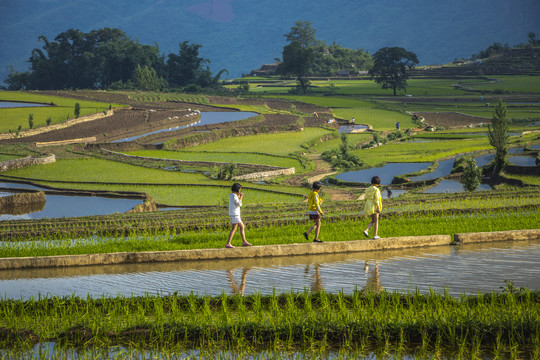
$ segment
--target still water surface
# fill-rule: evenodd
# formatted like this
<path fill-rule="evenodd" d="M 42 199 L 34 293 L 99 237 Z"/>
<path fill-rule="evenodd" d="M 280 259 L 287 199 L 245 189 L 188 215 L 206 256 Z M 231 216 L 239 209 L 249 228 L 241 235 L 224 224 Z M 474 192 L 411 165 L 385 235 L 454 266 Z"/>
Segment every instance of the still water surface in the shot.
<path fill-rule="evenodd" d="M 409 163 L 389 163 L 381 167 L 370 168 L 365 170 L 351 171 L 336 175 L 335 178 L 344 181 L 363 183 L 370 183 L 373 176 L 379 176 L 381 180 L 381 185 L 389 185 L 395 176 L 414 172 L 425 169 L 432 163 L 428 162 L 411 162 Z"/>
<path fill-rule="evenodd" d="M 117 213 L 123 213 L 130 210 L 137 205 L 144 202 L 140 199 L 112 198 L 97 196 L 85 196 L 63 195 L 46 194 L 46 203 L 40 207 L 29 207 L 24 213 L 20 212 L 13 214 L 4 213 L 0 215 L 0 221 L 11 220 L 52 218 L 71 217 L 101 215 L 105 215 Z M 12 188 L 22 189 L 49 190 L 41 187 L 28 184 L 5 182 L 0 182 L 0 197 L 12 195 L 15 193 L 8 190 Z"/>
<path fill-rule="evenodd" d="M 236 121 L 247 119 L 254 116 L 259 114 L 252 112 L 200 112 L 200 120 L 190 124 L 163 129 L 158 130 L 143 134 L 135 136 L 114 141 L 112 142 L 127 142 L 135 140 L 139 138 L 153 134 L 164 132 L 174 131 L 182 129 L 189 127 L 193 127 Z"/>
<path fill-rule="evenodd" d="M 29 107 L 36 107 L 51 106 L 48 104 L 33 103 L 15 102 L 10 102 L 0 101 L 0 108 L 10 108 Z"/>
<path fill-rule="evenodd" d="M 464 192 L 465 190 L 464 186 L 458 181 L 454 180 L 442 180 L 436 185 L 432 187 L 425 190 L 424 193 L 451 193 Z M 474 191 L 481 191 L 490 190 L 493 188 L 487 184 L 480 184 L 478 188 Z"/>
<path fill-rule="evenodd" d="M 178 293 L 185 294 L 213 295 L 241 293 L 248 294 L 296 291 L 324 289 L 328 292 L 336 293 L 342 291 L 349 293 L 362 288 L 408 291 L 418 290 L 424 294 L 431 289 L 441 293 L 445 288 L 453 296 L 482 292 L 501 291 L 507 281 L 512 281 L 515 286 L 526 287 L 532 290 L 540 290 L 540 239 L 534 241 L 500 242 L 454 246 L 441 246 L 399 250 L 326 255 L 282 257 L 255 259 L 139 264 L 70 268 L 0 271 L 0 295 L 6 298 L 25 299 L 42 295 L 69 296 L 73 294 L 82 297 L 118 296 L 166 294 Z"/>

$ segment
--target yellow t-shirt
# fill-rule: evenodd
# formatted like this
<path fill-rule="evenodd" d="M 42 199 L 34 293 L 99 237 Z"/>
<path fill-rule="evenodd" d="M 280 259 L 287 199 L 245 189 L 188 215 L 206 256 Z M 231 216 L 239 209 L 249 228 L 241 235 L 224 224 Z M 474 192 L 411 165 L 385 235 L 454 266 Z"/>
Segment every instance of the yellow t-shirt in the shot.
<path fill-rule="evenodd" d="M 382 198 L 378 187 L 372 185 L 366 189 L 365 196 L 364 215 L 371 215 L 377 213 L 377 209 L 382 212 Z"/>
<path fill-rule="evenodd" d="M 308 211 L 315 211 L 322 214 L 322 210 L 320 206 L 322 204 L 323 200 L 319 196 L 317 191 L 313 191 L 309 194 L 308 199 Z"/>

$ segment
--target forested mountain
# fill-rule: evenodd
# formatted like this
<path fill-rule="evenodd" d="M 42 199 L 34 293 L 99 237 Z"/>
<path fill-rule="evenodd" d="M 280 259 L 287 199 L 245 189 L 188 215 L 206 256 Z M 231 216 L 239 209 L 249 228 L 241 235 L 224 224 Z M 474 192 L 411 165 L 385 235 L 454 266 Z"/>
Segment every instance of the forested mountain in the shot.
<path fill-rule="evenodd" d="M 367 50 L 372 53 L 385 46 L 401 46 L 417 54 L 421 65 L 445 63 L 461 57 L 468 57 L 495 42 L 514 44 L 526 42 L 528 32 L 540 33 L 540 3 L 536 0 L 455 0 L 451 1 L 413 0 L 346 1 L 342 0 L 315 1 L 299 0 L 293 1 L 203 0 L 7 0 L 0 2 L 0 80 L 5 79 L 8 73 L 7 65 L 12 65 L 16 71 L 26 71 L 32 50 L 44 46 L 37 40 L 41 34 L 53 41 L 55 36 L 69 29 L 77 29 L 86 32 L 107 27 L 120 29 L 134 40 L 147 45 L 157 45 L 163 54 L 178 53 L 179 44 L 185 41 L 201 45 L 200 56 L 211 61 L 210 68 L 214 74 L 225 68 L 229 70 L 231 77 L 240 75 L 280 57 L 286 41 L 284 35 L 298 19 L 310 21 L 317 32 L 316 37 L 330 44 L 335 42 L 346 48 Z"/>

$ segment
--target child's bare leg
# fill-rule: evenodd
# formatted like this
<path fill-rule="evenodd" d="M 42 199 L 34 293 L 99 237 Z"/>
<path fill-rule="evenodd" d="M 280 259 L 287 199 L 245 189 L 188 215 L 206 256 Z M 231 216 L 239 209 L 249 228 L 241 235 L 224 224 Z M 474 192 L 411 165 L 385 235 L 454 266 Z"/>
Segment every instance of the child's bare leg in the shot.
<path fill-rule="evenodd" d="M 245 225 L 241 222 L 238 224 L 240 229 L 240 233 L 242 238 L 243 243 L 241 243 L 245 246 L 251 245 L 251 244 L 247 242 L 245 235 Z"/>
<path fill-rule="evenodd" d="M 226 242 L 226 247 L 230 247 L 232 246 L 231 243 L 233 236 L 235 233 L 236 229 L 238 225 L 239 224 L 232 224 L 232 228 L 228 237 L 227 244 Z"/>
<path fill-rule="evenodd" d="M 316 228 L 315 233 L 315 239 L 318 239 L 319 238 L 319 234 L 321 225 L 321 221 L 320 218 L 316 220 L 316 224 L 313 226 Z"/>
<path fill-rule="evenodd" d="M 315 224 L 307 231 L 306 230 L 306 234 L 308 234 L 308 235 L 318 226 L 317 224 L 317 220 L 315 220 Z"/>
<path fill-rule="evenodd" d="M 377 236 L 378 230 L 378 213 L 374 213 L 376 214 L 372 214 L 372 222 L 374 226 L 374 236 Z"/>
<path fill-rule="evenodd" d="M 366 229 L 366 232 L 369 231 L 369 230 L 373 225 L 374 224 L 373 221 L 370 221 Z"/>

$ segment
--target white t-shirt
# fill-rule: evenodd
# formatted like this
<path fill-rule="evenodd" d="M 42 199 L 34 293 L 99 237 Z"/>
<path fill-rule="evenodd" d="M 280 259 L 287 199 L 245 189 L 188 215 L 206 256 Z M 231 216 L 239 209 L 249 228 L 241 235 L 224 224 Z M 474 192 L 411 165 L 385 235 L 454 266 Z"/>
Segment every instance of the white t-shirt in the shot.
<path fill-rule="evenodd" d="M 240 207 L 242 206 L 242 202 L 235 193 L 231 193 L 229 199 L 229 216 L 240 216 Z"/>

